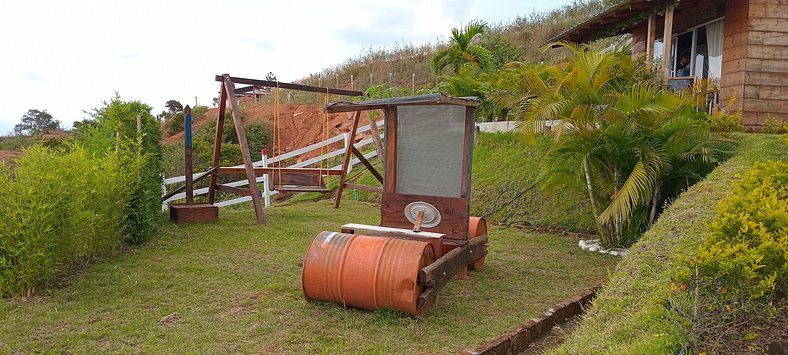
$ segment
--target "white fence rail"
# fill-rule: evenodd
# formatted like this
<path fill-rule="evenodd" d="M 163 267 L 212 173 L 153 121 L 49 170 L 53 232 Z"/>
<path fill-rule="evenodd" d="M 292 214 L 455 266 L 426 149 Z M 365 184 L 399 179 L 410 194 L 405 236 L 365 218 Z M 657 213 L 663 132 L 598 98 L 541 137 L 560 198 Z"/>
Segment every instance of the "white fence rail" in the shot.
<path fill-rule="evenodd" d="M 266 167 L 289 158 L 293 158 L 338 142 L 343 141 L 343 148 L 326 153 L 286 167 L 292 168 L 307 167 L 344 154 L 348 146 L 350 133 L 346 132 L 323 141 L 278 156 L 270 157 L 262 154 L 262 159 L 252 163 L 254 167 Z M 270 197 L 277 194 L 277 190 L 269 190 L 268 185 L 269 174 L 257 176 L 256 181 L 263 184 L 262 193 L 266 207 L 270 206 Z M 167 186 L 185 182 L 185 175 L 168 178 L 164 178 L 162 184 L 162 197 L 166 194 Z M 242 197 L 215 203 L 216 206 L 221 207 L 237 204 L 252 200 L 249 196 Z M 166 211 L 169 202 L 185 199 L 186 195 L 183 191 L 162 202 L 162 210 Z M 364 147 L 373 143 L 372 136 L 353 145 L 360 150 Z M 244 179 L 223 184 L 228 186 L 237 187 L 248 185 L 248 180 Z M 193 191 L 194 196 L 204 195 L 208 193 L 209 188 L 200 188 Z M 356 133 L 364 133 L 371 129 L 370 124 L 357 129 Z M 350 161 L 348 171 L 352 170 L 353 166 L 361 162 L 355 158 Z M 374 150 L 363 156 L 368 159 L 376 156 L 378 151 Z M 205 172 L 193 173 L 193 179 L 202 176 Z M 384 119 L 377 122 L 378 127 L 383 127 Z M 330 169 L 338 169 L 342 168 L 341 164 Z M 243 167 L 243 165 L 237 165 L 236 167 Z"/>

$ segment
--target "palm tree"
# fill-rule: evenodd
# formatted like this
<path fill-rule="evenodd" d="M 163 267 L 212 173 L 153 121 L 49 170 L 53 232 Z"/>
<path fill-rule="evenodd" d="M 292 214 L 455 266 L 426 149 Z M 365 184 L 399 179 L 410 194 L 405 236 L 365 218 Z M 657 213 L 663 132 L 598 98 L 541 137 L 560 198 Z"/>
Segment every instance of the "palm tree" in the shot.
<path fill-rule="evenodd" d="M 694 113 L 691 100 L 669 92 L 652 80 L 642 60 L 634 60 L 625 51 L 595 52 L 586 47 L 563 43 L 574 55 L 562 65 L 523 65 L 503 70 L 511 86 L 487 95 L 498 105 L 511 108 L 522 122 L 522 128 L 531 136 L 552 119 L 558 123 L 544 178 L 545 185 L 553 185 L 579 178 L 586 187 L 599 234 L 605 244 L 629 244 L 656 218 L 656 211 L 665 201 L 696 180 L 731 152 L 731 141 L 720 137 L 710 137 L 706 119 Z"/>
<path fill-rule="evenodd" d="M 437 52 L 431 61 L 432 68 L 436 74 L 440 74 L 445 67 L 450 66 L 455 74 L 458 73 L 463 65 L 469 63 L 476 66 L 482 70 L 492 69 L 496 64 L 495 58 L 492 52 L 481 46 L 471 43 L 474 38 L 488 30 L 488 25 L 483 21 L 474 20 L 470 22 L 461 30 L 457 28 L 453 28 L 449 46 Z"/>

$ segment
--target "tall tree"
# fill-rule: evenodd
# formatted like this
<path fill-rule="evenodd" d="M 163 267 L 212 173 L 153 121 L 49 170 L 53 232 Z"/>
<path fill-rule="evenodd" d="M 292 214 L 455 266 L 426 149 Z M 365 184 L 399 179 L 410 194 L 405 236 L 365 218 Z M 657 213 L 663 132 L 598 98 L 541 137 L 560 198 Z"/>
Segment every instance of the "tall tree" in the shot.
<path fill-rule="evenodd" d="M 21 117 L 21 123 L 17 124 L 14 129 L 15 134 L 19 135 L 26 134 L 35 135 L 61 129 L 60 126 L 60 121 L 53 119 L 52 115 L 46 112 L 46 110 L 40 111 L 36 109 L 31 109 Z"/>
<path fill-rule="evenodd" d="M 432 68 L 436 74 L 441 73 L 445 67 L 449 66 L 455 74 L 459 72 L 463 65 L 468 64 L 474 65 L 481 70 L 493 69 L 496 65 L 496 61 L 492 52 L 480 45 L 476 44 L 472 44 L 472 39 L 488 30 L 488 25 L 483 21 L 474 20 L 470 22 L 461 30 L 457 28 L 453 28 L 449 46 L 437 52 L 431 61 Z"/>
<path fill-rule="evenodd" d="M 170 114 L 175 114 L 175 113 L 183 111 L 183 106 L 179 101 L 175 100 L 169 100 L 165 103 L 165 107 L 169 110 Z"/>

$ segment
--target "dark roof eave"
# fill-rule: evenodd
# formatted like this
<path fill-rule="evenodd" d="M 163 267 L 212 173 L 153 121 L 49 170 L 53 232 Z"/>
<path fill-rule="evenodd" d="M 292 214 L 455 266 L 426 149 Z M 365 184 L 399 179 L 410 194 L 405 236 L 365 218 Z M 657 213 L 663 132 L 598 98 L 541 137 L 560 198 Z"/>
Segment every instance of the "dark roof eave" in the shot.
<path fill-rule="evenodd" d="M 641 22 L 632 23 L 613 32 L 607 32 L 602 35 L 599 34 L 604 30 L 608 30 L 610 26 L 632 18 L 632 16 L 652 11 L 656 8 L 674 2 L 674 0 L 626 0 L 620 4 L 613 6 L 578 25 L 575 26 L 549 39 L 544 45 L 560 41 L 585 42 L 589 42 L 601 38 L 628 33 L 631 28 Z"/>

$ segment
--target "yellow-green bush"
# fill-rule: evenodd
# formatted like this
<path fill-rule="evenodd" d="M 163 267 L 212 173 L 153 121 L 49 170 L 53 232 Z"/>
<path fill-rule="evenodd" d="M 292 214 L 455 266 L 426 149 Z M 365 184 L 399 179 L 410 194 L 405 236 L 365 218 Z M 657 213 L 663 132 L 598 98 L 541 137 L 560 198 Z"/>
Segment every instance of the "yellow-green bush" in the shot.
<path fill-rule="evenodd" d="M 127 221 L 124 211 L 130 195 L 129 175 L 121 173 L 122 160 L 120 154 L 111 153 L 101 158 L 93 158 L 82 147 L 74 146 L 68 151 L 51 149 L 40 146 L 33 146 L 25 151 L 13 171 L 0 165 L 0 294 L 11 293 L 29 293 L 38 285 L 50 279 L 69 264 L 118 247 L 122 244 L 124 236 L 122 230 Z"/>
<path fill-rule="evenodd" d="M 788 172 L 788 162 L 782 161 L 757 162 L 734 186 L 734 193 L 718 204 L 716 218 L 710 225 L 711 233 L 699 247 L 695 255 L 683 258 L 683 265 L 677 275 L 680 290 L 697 291 L 697 296 L 683 295 L 692 299 L 693 311 L 684 311 L 689 314 L 693 324 L 692 335 L 697 342 L 704 341 L 706 347 L 713 347 L 715 343 L 709 339 L 722 339 L 730 336 L 747 339 L 756 336 L 753 323 L 776 312 L 774 298 L 785 294 L 788 283 Z M 735 325 L 748 324 L 744 327 Z"/>
<path fill-rule="evenodd" d="M 160 214 L 161 199 L 161 165 L 162 155 L 160 122 L 150 113 L 151 107 L 139 101 L 124 101 L 117 96 L 100 108 L 94 109 L 91 113 L 93 120 L 91 125 L 86 125 L 79 129 L 77 141 L 84 146 L 89 153 L 100 158 L 118 151 L 122 160 L 121 167 L 126 175 L 132 177 L 128 182 L 132 192 L 126 204 L 126 223 L 123 231 L 125 241 L 134 244 L 142 243 L 151 237 L 157 228 Z M 136 126 L 139 118 L 140 127 Z"/>
<path fill-rule="evenodd" d="M 710 130 L 714 132 L 743 132 L 745 128 L 742 123 L 742 111 L 729 111 L 734 106 L 736 99 L 735 95 L 729 99 L 728 106 L 724 109 L 716 112 L 710 116 Z"/>

